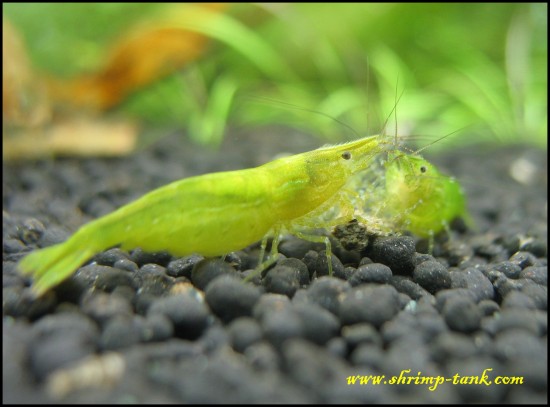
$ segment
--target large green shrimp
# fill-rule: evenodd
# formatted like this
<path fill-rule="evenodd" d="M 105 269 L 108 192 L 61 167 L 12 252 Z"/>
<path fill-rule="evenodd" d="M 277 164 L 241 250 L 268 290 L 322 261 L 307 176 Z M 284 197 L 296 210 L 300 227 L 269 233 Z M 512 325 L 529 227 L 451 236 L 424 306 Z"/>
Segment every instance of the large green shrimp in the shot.
<path fill-rule="evenodd" d="M 309 240 L 325 243 L 329 269 L 331 273 L 330 243 L 327 237 L 314 235 L 304 230 L 344 223 L 353 218 L 353 208 L 346 185 L 351 176 L 367 168 L 375 155 L 386 149 L 386 139 L 377 135 L 338 145 L 324 147 L 308 152 L 278 159 L 256 168 L 202 175 L 181 180 L 157 189 L 107 215 L 84 225 L 65 242 L 30 253 L 20 261 L 18 267 L 23 274 L 32 275 L 34 279 L 34 291 L 39 295 L 72 275 L 78 267 L 97 253 L 114 246 L 129 249 L 139 247 L 147 251 L 167 251 L 177 256 L 199 253 L 206 256 L 217 256 L 243 248 L 263 238 L 262 258 L 266 241 L 265 236 L 274 235 L 271 254 L 276 256 L 279 235 L 285 231 Z M 319 222 L 320 215 L 333 207 L 339 207 L 337 219 Z"/>

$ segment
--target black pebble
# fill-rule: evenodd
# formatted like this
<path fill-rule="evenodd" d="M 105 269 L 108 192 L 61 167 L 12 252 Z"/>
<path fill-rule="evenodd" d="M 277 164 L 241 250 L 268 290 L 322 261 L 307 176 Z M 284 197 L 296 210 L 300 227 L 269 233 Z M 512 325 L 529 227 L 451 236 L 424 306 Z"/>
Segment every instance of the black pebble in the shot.
<path fill-rule="evenodd" d="M 307 341 L 299 339 L 295 339 L 288 342 L 283 351 L 283 357 L 286 369 L 292 381 L 296 382 L 309 389 L 322 394 L 328 391 L 332 383 L 346 376 L 344 374 L 346 365 L 342 361 L 331 354 L 324 349 Z M 325 384 L 319 388 L 319 383 Z"/>
<path fill-rule="evenodd" d="M 520 250 L 529 252 L 538 257 L 542 257 L 547 258 L 547 242 L 541 239 L 531 239 L 521 246 Z"/>
<path fill-rule="evenodd" d="M 213 312 L 225 323 L 227 323 L 239 317 L 246 316 L 251 316 L 253 308 L 261 296 L 261 290 L 257 287 L 246 283 L 239 278 L 232 275 L 222 275 L 210 282 L 207 287 L 205 294 L 206 301 Z"/>
<path fill-rule="evenodd" d="M 414 257 L 415 261 L 415 265 L 417 266 L 422 263 L 426 261 L 438 261 L 432 256 L 434 255 L 423 253 L 415 253 Z"/>
<path fill-rule="evenodd" d="M 284 255 L 288 258 L 296 258 L 300 259 L 304 257 L 309 251 L 318 251 L 324 249 L 325 246 L 324 243 L 318 243 L 307 241 L 292 236 L 287 237 L 280 244 L 278 249 L 280 253 Z"/>
<path fill-rule="evenodd" d="M 79 268 L 72 279 L 80 286 L 87 288 L 95 287 L 95 283 L 100 276 L 106 273 L 108 274 L 115 271 L 112 267 L 92 264 Z M 121 272 L 118 269 L 117 272 Z"/>
<path fill-rule="evenodd" d="M 70 233 L 66 230 L 58 227 L 53 226 L 47 228 L 42 235 L 38 243 L 40 247 L 46 247 L 51 246 L 55 244 L 61 243 L 65 241 L 70 237 Z"/>
<path fill-rule="evenodd" d="M 414 335 L 419 334 L 418 329 L 417 320 L 413 314 L 409 312 L 399 312 L 396 317 L 382 326 L 381 331 L 383 339 L 386 344 Z"/>
<path fill-rule="evenodd" d="M 524 385 L 520 387 L 514 386 L 508 395 L 510 403 L 521 404 L 540 404 L 547 405 L 548 369 L 548 362 L 546 358 L 539 358 L 537 359 L 527 358 L 525 359 L 516 359 L 505 364 L 506 369 L 503 373 L 507 376 L 514 377 L 522 377 Z"/>
<path fill-rule="evenodd" d="M 495 302 L 491 300 L 483 300 L 478 303 L 478 307 L 480 310 L 483 316 L 490 316 L 494 314 L 496 312 L 500 310 L 500 309 L 499 305 Z"/>
<path fill-rule="evenodd" d="M 384 354 L 379 347 L 373 344 L 368 343 L 364 343 L 357 346 L 351 353 L 349 359 L 354 366 L 362 366 L 369 367 L 378 371 L 382 370 L 384 363 Z"/>
<path fill-rule="evenodd" d="M 115 248 L 99 253 L 93 257 L 94 262 L 95 262 L 99 265 L 112 266 L 119 260 L 129 260 L 129 255 L 125 252 L 117 248 Z"/>
<path fill-rule="evenodd" d="M 353 325 L 342 327 L 342 336 L 345 340 L 347 344 L 349 349 L 355 349 L 358 345 L 363 344 L 368 344 L 373 345 L 379 348 L 382 346 L 382 339 L 380 335 L 374 326 L 369 323 L 359 323 Z"/>
<path fill-rule="evenodd" d="M 305 338 L 319 345 L 323 345 L 338 334 L 340 326 L 339 321 L 332 313 L 320 307 L 318 307 L 312 304 L 307 303 L 305 304 L 293 304 L 293 308 L 300 319 Z"/>
<path fill-rule="evenodd" d="M 495 320 L 495 332 L 500 332 L 512 329 L 523 329 L 537 336 L 541 333 L 540 331 L 539 322 L 538 322 L 534 312 L 528 309 L 503 309 L 502 311 Z"/>
<path fill-rule="evenodd" d="M 83 312 L 97 322 L 98 324 L 103 325 L 116 316 L 130 316 L 133 312 L 132 306 L 126 298 L 114 294 L 110 294 L 100 291 L 92 291 L 85 293 L 81 301 L 81 307 Z"/>
<path fill-rule="evenodd" d="M 547 351 L 546 340 L 537 337 L 528 331 L 521 329 L 510 329 L 498 334 L 494 342 L 494 351 L 495 355 L 499 360 L 504 361 L 516 362 L 523 361 L 532 361 L 533 363 L 542 358 L 546 359 L 545 355 Z"/>
<path fill-rule="evenodd" d="M 277 262 L 277 266 L 285 266 L 293 268 L 298 270 L 299 274 L 299 282 L 301 286 L 307 286 L 310 282 L 310 277 L 308 268 L 304 262 L 296 258 L 285 258 Z"/>
<path fill-rule="evenodd" d="M 523 293 L 519 291 L 512 291 L 505 296 L 502 302 L 502 309 L 510 308 L 508 309 L 519 308 L 536 309 L 536 306 L 534 302 L 530 297 Z"/>
<path fill-rule="evenodd" d="M 453 375 L 458 373 L 460 377 L 482 377 L 485 370 L 486 379 L 490 385 L 483 384 L 471 385 L 456 385 L 456 392 L 462 402 L 469 404 L 499 404 L 501 401 L 510 390 L 507 386 L 503 386 L 495 385 L 495 377 L 504 373 L 502 366 L 499 362 L 489 355 L 474 355 L 467 358 L 454 358 L 448 362 L 447 372 L 453 372 Z"/>
<path fill-rule="evenodd" d="M 448 270 L 437 261 L 430 260 L 423 262 L 415 267 L 413 274 L 414 281 L 433 294 L 443 289 L 451 288 L 451 276 Z"/>
<path fill-rule="evenodd" d="M 518 281 L 518 280 L 508 278 L 501 272 L 492 282 L 495 289 L 497 293 L 499 298 L 503 298 L 508 295 L 512 291 L 517 290 L 519 291 L 523 285 L 522 282 L 523 280 Z"/>
<path fill-rule="evenodd" d="M 145 252 L 140 249 L 134 249 L 131 254 L 130 259 L 140 266 L 151 263 L 163 266 L 167 266 L 172 258 L 171 254 L 167 252 L 162 251 L 158 252 Z"/>
<path fill-rule="evenodd" d="M 343 271 L 343 275 L 339 276 L 334 276 L 340 278 L 343 280 L 349 281 L 349 280 L 355 272 L 357 269 L 353 267 L 349 266 L 345 266 Z"/>
<path fill-rule="evenodd" d="M 387 266 L 383 264 L 379 263 L 372 263 L 359 266 L 349 279 L 348 282 L 353 286 L 357 286 L 361 284 L 368 283 L 372 283 L 385 284 L 390 282 L 392 275 L 391 269 Z"/>
<path fill-rule="evenodd" d="M 345 293 L 351 289 L 351 287 L 348 282 L 333 278 L 327 277 L 322 277 L 317 279 L 308 287 L 307 292 L 308 300 L 316 304 L 317 304 L 338 316 L 340 305 Z"/>
<path fill-rule="evenodd" d="M 81 314 L 64 313 L 45 316 L 32 327 L 33 340 L 29 344 L 29 355 L 31 368 L 36 377 L 41 380 L 54 370 L 71 364 L 95 352 L 99 332 L 97 326 L 89 319 Z"/>
<path fill-rule="evenodd" d="M 242 251 L 231 252 L 226 256 L 225 261 L 229 262 L 236 268 L 241 271 L 245 270 L 249 268 L 253 268 L 257 266 L 257 262 L 258 260 L 256 256 L 250 254 L 249 252 L 241 250 Z"/>
<path fill-rule="evenodd" d="M 122 270 L 130 272 L 136 272 L 139 268 L 137 264 L 132 261 L 128 259 L 120 259 L 116 261 L 115 261 L 112 267 Z"/>
<path fill-rule="evenodd" d="M 135 282 L 132 274 L 125 271 L 120 270 L 116 268 L 109 267 L 100 274 L 99 274 L 94 285 L 96 289 L 108 292 L 112 292 L 116 287 L 121 286 L 127 286 L 135 289 Z"/>
<path fill-rule="evenodd" d="M 325 346 L 328 352 L 337 357 L 342 358 L 346 358 L 348 354 L 348 349 L 346 341 L 340 336 L 337 336 L 328 341 Z"/>
<path fill-rule="evenodd" d="M 547 286 L 538 285 L 531 280 L 517 280 L 525 282 L 520 288 L 520 291 L 526 295 L 533 300 L 538 309 L 543 310 L 547 310 L 548 306 L 548 299 Z"/>
<path fill-rule="evenodd" d="M 250 365 L 257 371 L 262 372 L 276 372 L 279 370 L 282 363 L 279 355 L 272 345 L 266 341 L 261 341 L 247 347 L 244 353 L 245 358 Z"/>
<path fill-rule="evenodd" d="M 362 257 L 359 263 L 358 267 L 368 264 L 370 264 L 375 263 L 368 257 Z"/>
<path fill-rule="evenodd" d="M 342 325 L 349 325 L 362 322 L 368 322 L 379 328 L 385 322 L 390 320 L 398 313 L 400 308 L 398 291 L 392 286 L 386 285 L 381 286 L 375 285 L 362 285 L 347 292 L 341 303 L 339 313 Z"/>
<path fill-rule="evenodd" d="M 435 307 L 441 312 L 448 301 L 455 298 L 467 298 L 477 303 L 477 296 L 471 291 L 467 289 L 463 288 L 455 288 L 451 289 L 442 290 L 435 295 L 436 301 Z"/>
<path fill-rule="evenodd" d="M 504 247 L 500 245 L 496 244 L 492 242 L 488 242 L 488 243 L 475 247 L 475 254 L 479 256 L 490 260 L 494 262 L 495 261 L 504 260 L 508 258 L 508 253 Z"/>
<path fill-rule="evenodd" d="M 38 298 L 31 292 L 29 288 L 24 288 L 20 286 L 3 287 L 3 294 L 2 298 L 4 315 L 8 315 L 14 317 L 25 317 L 32 321 L 41 317 L 53 311 L 57 305 L 58 301 L 57 295 L 50 292 Z M 6 280 L 6 276 L 4 276 L 4 283 Z"/>
<path fill-rule="evenodd" d="M 104 327 L 99 340 L 99 347 L 103 350 L 114 350 L 128 347 L 140 342 L 142 323 L 139 316 L 132 317 L 130 316 L 118 316 L 109 320 Z"/>
<path fill-rule="evenodd" d="M 226 329 L 220 324 L 211 324 L 201 336 L 199 340 L 200 345 L 202 349 L 206 355 L 212 355 L 218 352 L 222 349 L 227 349 L 230 344 L 230 338 L 228 333 Z"/>
<path fill-rule="evenodd" d="M 254 269 L 247 269 L 249 270 L 244 270 L 240 275 L 242 279 L 246 281 L 250 284 L 252 284 L 256 286 L 261 286 L 262 284 L 262 274 L 263 273 L 258 270 Z"/>
<path fill-rule="evenodd" d="M 412 280 L 407 276 L 396 275 L 391 277 L 390 284 L 393 286 L 401 293 L 402 293 L 414 300 L 418 300 L 423 297 L 434 298 L 428 291 Z"/>
<path fill-rule="evenodd" d="M 300 286 L 300 270 L 292 267 L 278 265 L 268 271 L 262 282 L 268 292 L 276 293 L 285 295 L 291 298 Z"/>
<path fill-rule="evenodd" d="M 438 335 L 430 346 L 430 352 L 434 360 L 439 363 L 448 363 L 450 359 L 461 359 L 473 356 L 479 352 L 472 338 L 461 333 L 448 331 Z"/>
<path fill-rule="evenodd" d="M 466 333 L 472 332 L 478 329 L 480 326 L 482 314 L 474 301 L 466 297 L 455 297 L 448 300 L 444 305 L 442 313 L 448 326 L 453 330 Z"/>
<path fill-rule="evenodd" d="M 472 267 L 470 267 L 464 270 L 459 270 L 451 271 L 451 281 L 452 279 L 451 288 L 466 288 L 474 293 L 476 297 L 476 302 L 485 299 L 493 299 L 495 296 L 495 291 L 492 283 L 481 271 Z"/>
<path fill-rule="evenodd" d="M 445 256 L 450 266 L 457 266 L 472 258 L 474 253 L 472 247 L 462 242 L 456 242 L 451 239 L 450 241 L 445 244 Z"/>
<path fill-rule="evenodd" d="M 151 314 L 146 317 L 141 325 L 140 340 L 144 342 L 149 342 L 164 341 L 169 339 L 173 336 L 174 332 L 174 328 L 172 323 L 168 317 L 162 314 Z"/>
<path fill-rule="evenodd" d="M 167 297 L 163 297 L 155 300 L 151 305 L 147 313 L 147 317 L 157 314 L 165 315 L 172 323 L 174 327 L 176 335 L 182 338 L 189 339 L 195 339 L 200 336 L 209 324 L 211 315 L 208 309 L 204 303 L 189 295 L 172 295 Z"/>
<path fill-rule="evenodd" d="M 286 307 L 280 310 L 273 309 L 266 312 L 263 316 L 260 322 L 264 336 L 276 349 L 282 349 L 284 342 L 292 338 L 304 337 L 304 328 L 301 319 L 295 311 L 290 307 Z"/>
<path fill-rule="evenodd" d="M 259 300 L 254 307 L 253 312 L 253 317 L 258 320 L 262 320 L 266 314 L 272 311 L 281 311 L 291 306 L 291 303 L 288 297 L 280 294 L 268 293 L 262 295 Z"/>
<path fill-rule="evenodd" d="M 421 304 L 419 304 L 416 317 L 416 324 L 417 328 L 420 332 L 426 341 L 431 341 L 435 337 L 448 330 L 447 324 L 445 323 L 444 319 L 436 310 L 432 308 L 433 312 L 423 312 L 422 309 Z"/>
<path fill-rule="evenodd" d="M 3 242 L 3 252 L 8 254 L 19 253 L 23 251 L 25 251 L 26 247 L 19 239 L 8 238 L 10 239 L 4 239 Z"/>
<path fill-rule="evenodd" d="M 167 274 L 173 277 L 185 277 L 191 279 L 192 270 L 196 263 L 197 263 L 205 258 L 199 255 L 192 255 L 184 257 L 172 261 L 168 264 L 166 270 Z"/>
<path fill-rule="evenodd" d="M 387 374 L 399 376 L 403 370 L 405 366 L 413 372 L 427 372 L 431 371 L 431 362 L 428 348 L 426 343 L 420 335 L 415 334 L 413 329 L 407 336 L 396 340 L 389 344 L 386 354 L 384 370 Z"/>
<path fill-rule="evenodd" d="M 519 251 L 512 255 L 509 260 L 512 263 L 518 265 L 522 269 L 523 269 L 529 266 L 536 266 L 540 265 L 535 255 L 529 252 Z"/>
<path fill-rule="evenodd" d="M 521 271 L 518 278 L 527 278 L 532 280 L 538 284 L 545 286 L 547 286 L 547 266 L 528 266 Z"/>
<path fill-rule="evenodd" d="M 314 267 L 314 271 L 318 277 L 329 276 L 328 259 L 327 259 L 325 250 L 323 250 L 318 252 L 318 256 Z M 345 276 L 344 267 L 340 259 L 333 254 L 331 254 L 332 272 L 332 276 L 338 278 L 344 279 Z"/>
<path fill-rule="evenodd" d="M 3 282 L 3 288 L 11 287 L 16 286 L 21 288 L 26 285 L 25 280 L 33 281 L 31 279 L 23 277 L 17 270 L 17 263 L 12 261 L 8 261 L 4 260 L 3 263 L 3 276 L 2 274 Z"/>
<path fill-rule="evenodd" d="M 45 232 L 45 227 L 42 222 L 37 219 L 33 218 L 29 218 L 24 220 L 22 224 L 18 229 L 18 236 L 24 243 L 29 244 L 35 243 L 39 241 Z"/>
<path fill-rule="evenodd" d="M 496 239 L 495 242 L 502 245 L 508 252 L 508 253 L 512 254 L 518 251 L 520 247 L 520 240 L 517 234 L 507 234 L 509 235 L 502 236 Z"/>
<path fill-rule="evenodd" d="M 415 243 L 413 238 L 408 236 L 398 236 L 396 237 L 377 238 L 372 245 L 367 248 L 367 254 L 374 262 L 378 262 L 386 265 L 396 274 L 409 275 L 413 272 L 415 265 Z"/>
<path fill-rule="evenodd" d="M 164 267 L 157 264 L 144 264 L 137 272 L 132 274 L 134 280 L 141 295 L 148 294 L 154 296 L 161 296 L 169 292 L 171 288 L 175 283 L 174 278 L 167 275 Z"/>
<path fill-rule="evenodd" d="M 504 261 L 494 264 L 491 265 L 491 269 L 493 269 L 502 272 L 506 277 L 514 279 L 517 279 L 522 269 L 521 268 L 518 264 L 513 263 L 509 261 Z"/>
<path fill-rule="evenodd" d="M 229 264 L 219 259 L 205 259 L 196 263 L 192 269 L 191 278 L 193 284 L 201 290 L 205 290 L 208 284 L 217 277 L 224 274 L 235 274 L 236 272 L 234 268 Z"/>
<path fill-rule="evenodd" d="M 234 320 L 226 327 L 229 335 L 232 346 L 238 352 L 244 353 L 247 348 L 255 343 L 259 342 L 262 338 L 262 329 L 255 319 L 248 317 L 241 317 Z"/>
<path fill-rule="evenodd" d="M 312 279 L 314 275 L 318 256 L 319 256 L 318 252 L 311 250 L 310 250 L 303 256 L 302 260 L 308 269 L 310 279 Z"/>

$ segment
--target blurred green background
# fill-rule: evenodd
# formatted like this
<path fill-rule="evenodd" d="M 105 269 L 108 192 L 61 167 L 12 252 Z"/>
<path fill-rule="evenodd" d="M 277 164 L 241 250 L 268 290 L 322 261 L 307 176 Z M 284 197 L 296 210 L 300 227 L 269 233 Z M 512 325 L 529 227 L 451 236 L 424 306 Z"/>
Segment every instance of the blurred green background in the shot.
<path fill-rule="evenodd" d="M 272 124 L 292 126 L 333 142 L 356 138 L 354 133 L 326 115 L 348 124 L 360 135 L 395 132 L 394 107 L 397 101 L 397 128 L 400 136 L 418 135 L 420 145 L 460 129 L 450 142 L 437 143 L 435 147 L 453 148 L 460 144 L 482 142 L 501 145 L 511 143 L 531 144 L 546 148 L 547 138 L 547 3 L 465 4 L 232 4 L 219 13 L 200 9 L 208 18 L 197 18 L 197 14 L 173 13 L 170 4 L 89 4 L 3 4 L 4 15 L 22 35 L 33 65 L 38 69 L 60 77 L 69 77 L 100 69 L 104 63 L 106 51 L 115 39 L 139 22 L 158 21 L 178 28 L 201 33 L 211 40 L 203 54 L 174 72 L 138 89 L 113 109 L 115 113 L 136 118 L 155 127 L 184 128 L 194 141 L 218 147 L 228 128 L 247 128 Z M 143 58 L 149 58 L 149 50 L 143 49 Z"/>

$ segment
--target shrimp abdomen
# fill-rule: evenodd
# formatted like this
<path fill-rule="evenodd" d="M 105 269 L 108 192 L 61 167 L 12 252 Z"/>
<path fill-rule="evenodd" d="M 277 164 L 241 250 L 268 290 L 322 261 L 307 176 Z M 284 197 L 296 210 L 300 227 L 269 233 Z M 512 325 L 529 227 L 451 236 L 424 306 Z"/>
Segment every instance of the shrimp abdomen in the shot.
<path fill-rule="evenodd" d="M 262 238 L 276 221 L 268 206 L 268 197 L 265 192 L 263 184 L 259 178 L 262 172 L 256 171 L 245 170 L 210 174 L 186 179 L 172 183 L 156 190 L 104 217 L 85 226 L 95 229 L 94 234 L 109 241 L 109 246 L 119 245 L 126 250 L 139 247 L 147 251 L 165 250 L 177 256 L 200 253 L 206 256 L 213 256 L 225 254 L 231 251 L 241 249 Z"/>
<path fill-rule="evenodd" d="M 260 239 L 269 231 L 275 221 L 266 202 L 267 198 L 258 172 L 238 171 L 217 173 L 181 180 L 157 189 L 105 216 L 83 226 L 65 242 L 30 253 L 18 265 L 23 274 L 32 274 L 35 279 L 35 291 L 40 294 L 67 278 L 83 263 L 102 250 L 115 246 L 121 246 L 124 250 L 139 247 L 146 251 L 157 251 L 166 250 L 177 257 L 199 252 L 206 256 L 220 255 L 243 248 Z"/>

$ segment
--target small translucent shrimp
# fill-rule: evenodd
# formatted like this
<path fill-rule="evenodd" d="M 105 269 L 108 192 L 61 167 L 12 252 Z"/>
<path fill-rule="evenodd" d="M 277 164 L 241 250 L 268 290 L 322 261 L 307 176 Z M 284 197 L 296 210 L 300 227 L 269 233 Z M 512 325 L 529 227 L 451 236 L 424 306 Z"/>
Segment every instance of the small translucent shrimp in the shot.
<path fill-rule="evenodd" d="M 420 237 L 431 237 L 443 230 L 448 230 L 451 222 L 455 219 L 460 217 L 469 222 L 465 196 L 459 183 L 455 178 L 444 175 L 432 164 L 420 156 L 398 152 L 394 152 L 389 155 L 385 170 L 385 209 L 392 220 L 393 225 L 399 230 L 406 230 Z"/>
<path fill-rule="evenodd" d="M 79 266 L 99 252 L 115 246 L 125 249 L 141 248 L 146 251 L 167 251 L 177 256 L 199 253 L 206 256 L 216 256 L 244 248 L 268 235 L 274 235 L 271 254 L 276 256 L 279 236 L 284 230 L 307 240 L 325 243 L 330 275 L 332 270 L 330 243 L 327 236 L 317 236 L 307 232 L 310 228 L 326 227 L 351 220 L 353 216 L 353 207 L 348 200 L 347 184 L 352 175 L 367 168 L 373 157 L 387 148 L 386 138 L 373 136 L 342 144 L 323 147 L 312 151 L 275 160 L 256 168 L 207 174 L 177 181 L 157 189 L 107 215 L 84 225 L 65 242 L 32 252 L 19 262 L 18 267 L 21 272 L 34 278 L 33 291 L 39 295 L 71 276 Z M 331 219 L 320 221 L 321 214 L 338 206 L 337 216 Z M 262 258 L 266 241 L 265 237 L 262 246 Z"/>
<path fill-rule="evenodd" d="M 366 171 L 356 174 L 350 181 L 356 194 L 349 197 L 355 210 L 353 222 L 346 225 L 338 225 L 332 229 L 332 233 L 344 246 L 364 248 L 368 243 L 368 235 L 386 235 L 396 233 L 410 232 L 422 238 L 429 238 L 429 251 L 432 252 L 434 236 L 443 230 L 449 231 L 451 222 L 457 218 L 461 218 L 469 225 L 474 225 L 467 211 L 465 196 L 459 183 L 452 177 L 444 175 L 432 164 L 420 156 L 419 152 L 453 134 L 453 132 L 410 154 L 398 150 L 397 113 L 397 106 L 401 96 L 397 97 L 397 86 L 394 106 L 384 125 L 385 129 L 391 115 L 395 114 L 395 130 L 393 146 L 386 149 L 387 155 L 385 160 L 374 162 Z"/>
<path fill-rule="evenodd" d="M 471 225 L 472 221 L 467 211 L 465 196 L 459 183 L 452 177 L 444 175 L 432 164 L 415 153 L 409 154 L 393 149 L 387 153 L 387 160 L 371 165 L 368 170 L 355 181 L 361 183 L 363 190 L 354 206 L 360 208 L 355 215 L 358 225 L 368 230 L 369 234 L 384 235 L 408 231 L 421 238 L 429 238 L 429 252 L 433 250 L 433 237 L 443 230 L 449 231 L 449 225 L 455 218 L 461 218 Z M 345 228 L 339 227 L 336 233 L 341 237 L 358 244 Z M 352 229 L 357 230 L 357 223 L 349 226 L 350 234 Z"/>

